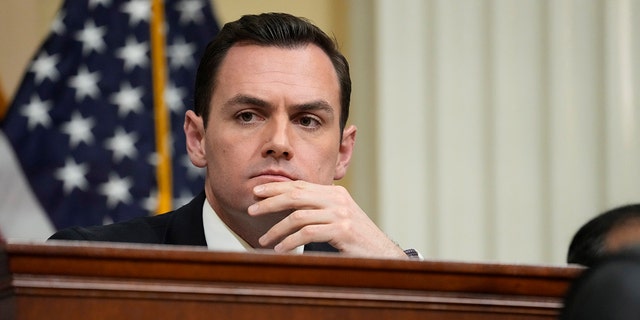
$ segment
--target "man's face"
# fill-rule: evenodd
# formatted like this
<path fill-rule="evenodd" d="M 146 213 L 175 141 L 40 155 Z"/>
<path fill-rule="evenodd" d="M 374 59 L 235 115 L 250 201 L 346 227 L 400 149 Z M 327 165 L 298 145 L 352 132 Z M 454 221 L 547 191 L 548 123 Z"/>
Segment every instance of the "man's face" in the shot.
<path fill-rule="evenodd" d="M 214 209 L 229 214 L 245 214 L 248 206 L 256 202 L 252 190 L 255 186 L 270 182 L 294 180 L 301 180 L 321 184 L 329 184 L 344 176 L 350 159 L 355 137 L 355 127 L 344 130 L 346 134 L 341 141 L 340 120 L 340 88 L 337 76 L 329 57 L 317 46 L 312 45 L 296 48 L 278 48 L 244 44 L 231 47 L 219 68 L 215 89 L 211 99 L 208 123 L 198 144 L 198 152 L 189 151 L 192 161 L 196 166 L 207 166 L 207 182 L 205 188 L 209 201 Z"/>

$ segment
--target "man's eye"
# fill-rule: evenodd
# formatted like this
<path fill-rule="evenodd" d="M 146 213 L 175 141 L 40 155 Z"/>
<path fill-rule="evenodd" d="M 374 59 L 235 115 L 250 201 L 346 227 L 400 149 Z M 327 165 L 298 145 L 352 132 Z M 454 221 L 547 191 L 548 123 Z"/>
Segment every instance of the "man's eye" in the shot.
<path fill-rule="evenodd" d="M 306 116 L 304 116 L 299 119 L 299 124 L 305 127 L 313 127 L 311 128 L 317 127 L 320 125 L 320 121 L 312 117 Z"/>
<path fill-rule="evenodd" d="M 254 119 L 255 115 L 253 113 L 247 112 L 242 112 L 238 117 L 241 121 L 246 122 L 250 122 Z"/>

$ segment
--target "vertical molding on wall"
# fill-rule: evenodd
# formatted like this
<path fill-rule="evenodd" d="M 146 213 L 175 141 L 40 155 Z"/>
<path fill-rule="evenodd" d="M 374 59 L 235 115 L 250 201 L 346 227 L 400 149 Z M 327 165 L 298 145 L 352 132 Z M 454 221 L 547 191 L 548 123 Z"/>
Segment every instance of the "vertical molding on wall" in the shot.
<path fill-rule="evenodd" d="M 485 73 L 484 78 L 486 94 L 484 102 L 485 121 L 484 132 L 486 145 L 482 146 L 484 150 L 484 168 L 483 179 L 485 179 L 483 194 L 486 197 L 485 202 L 485 229 L 486 255 L 485 259 L 493 260 L 497 260 L 499 248 L 497 244 L 499 239 L 497 224 L 496 206 L 498 197 L 497 192 L 496 169 L 494 164 L 496 160 L 496 133 L 495 116 L 494 118 L 496 97 L 495 74 L 491 71 L 496 69 L 494 55 L 496 38 L 495 3 L 489 1 L 484 7 L 485 24 L 484 28 L 485 36 L 484 40 L 486 44 L 484 50 L 484 55 Z"/>
<path fill-rule="evenodd" d="M 359 38 L 355 37 L 355 33 L 348 23 L 352 20 L 366 16 L 350 9 L 352 5 L 350 1 L 334 0 L 327 0 L 325 4 L 327 8 L 327 19 L 331 28 L 326 31 L 329 36 L 334 38 L 340 51 L 346 58 L 349 64 L 352 82 L 351 106 L 358 105 L 358 108 L 350 108 L 347 126 L 352 123 L 356 116 L 353 111 L 364 107 L 353 101 L 356 97 L 353 86 L 362 84 L 362 79 L 357 79 L 357 83 L 353 78 L 358 76 L 354 74 L 354 69 L 361 70 L 353 66 L 354 60 L 352 55 L 354 42 L 361 42 Z M 354 185 L 358 182 L 353 178 L 357 175 L 354 169 L 363 167 L 368 168 L 367 163 L 370 161 L 363 161 L 356 152 L 363 143 L 356 137 L 357 143 L 350 164 L 349 169 L 343 178 L 334 182 L 334 184 L 342 186 L 349 190 L 356 201 L 365 212 L 370 216 L 372 220 L 376 221 L 377 217 L 369 201 L 365 198 L 360 197 L 356 198 L 353 191 L 358 189 Z M 358 137 L 364 131 L 357 120 L 355 123 L 358 128 Z M 367 22 L 360 18 L 358 25 L 365 29 Z M 370 20 L 367 24 L 371 25 Z M 356 63 L 361 61 L 357 60 Z"/>
<path fill-rule="evenodd" d="M 374 79 L 375 73 L 375 61 L 376 53 L 374 49 L 375 44 L 374 29 L 374 9 L 368 0 L 353 0 L 348 2 L 348 19 L 350 26 L 348 34 L 349 42 L 349 55 L 354 58 L 349 59 L 352 79 L 352 97 L 350 113 L 350 122 L 357 126 L 356 145 L 349 169 L 350 181 L 349 188 L 352 195 L 361 208 L 375 221 L 379 223 L 380 217 L 377 205 L 378 197 L 377 193 L 378 175 L 376 170 L 377 166 L 376 119 L 376 97 L 373 93 L 376 83 Z"/>
<path fill-rule="evenodd" d="M 570 240 L 574 232 L 603 206 L 601 197 L 597 196 L 603 192 L 601 145 L 601 118 L 603 95 L 602 70 L 602 22 L 601 7 L 598 2 L 582 2 L 573 0 L 551 1 L 547 11 L 549 18 L 549 49 L 548 54 L 550 63 L 548 68 L 549 112 L 549 126 L 550 179 L 548 187 L 550 191 L 550 223 L 548 227 L 552 233 L 545 246 L 548 253 L 544 260 L 564 261 Z"/>
<path fill-rule="evenodd" d="M 638 167 L 640 163 L 640 104 L 638 94 L 640 86 L 640 79 L 634 77 L 634 69 L 636 77 L 640 58 L 640 52 L 633 51 L 634 45 L 638 40 L 637 29 L 633 29 L 632 18 L 639 19 L 638 1 L 634 1 L 635 7 L 630 0 L 613 0 L 605 2 L 606 22 L 605 28 L 606 68 L 606 138 L 606 183 L 607 188 L 606 201 L 608 206 L 617 206 L 631 202 L 639 202 L 640 188 L 640 171 Z"/>
<path fill-rule="evenodd" d="M 544 143 L 541 131 L 544 128 L 541 109 L 541 78 L 543 74 L 541 59 L 542 4 L 536 0 L 516 1 L 502 0 L 494 2 L 495 34 L 493 69 L 495 80 L 494 120 L 495 124 L 495 173 L 497 197 L 496 202 L 497 259 L 516 261 L 542 261 L 541 251 L 544 193 L 544 183 L 541 171 L 544 167 Z"/>
<path fill-rule="evenodd" d="M 485 188 L 488 178 L 485 171 L 485 155 L 490 149 L 485 148 L 489 141 L 485 129 L 488 116 L 485 103 L 492 85 L 484 81 L 489 70 L 485 64 L 488 60 L 486 47 L 490 45 L 485 41 L 488 33 L 486 21 L 487 4 L 483 2 L 475 1 L 462 2 L 458 1 L 437 0 L 433 6 L 434 34 L 431 46 L 435 55 L 432 71 L 435 75 L 432 80 L 434 100 L 434 129 L 435 148 L 427 150 L 430 158 L 435 158 L 435 184 L 433 191 L 439 217 L 435 218 L 438 249 L 435 253 L 438 258 L 454 259 L 462 252 L 467 259 L 480 260 L 487 257 L 487 248 L 491 245 L 486 242 L 489 218 L 486 210 L 489 191 Z"/>
<path fill-rule="evenodd" d="M 549 261 L 551 254 L 551 248 L 553 248 L 553 215 L 551 207 L 551 199 L 553 198 L 550 185 L 553 178 L 551 174 L 553 154 L 551 150 L 551 146 L 554 140 L 551 133 L 552 121 L 550 121 L 552 111 L 550 107 L 550 93 L 551 89 L 549 85 L 551 58 L 549 54 L 550 50 L 550 25 L 549 8 L 551 4 L 545 1 L 540 3 L 540 21 L 539 38 L 540 42 L 539 49 L 539 63 L 541 71 L 541 75 L 538 79 L 539 83 L 539 106 L 541 122 L 540 128 L 541 142 L 541 153 L 539 157 L 541 162 L 540 169 L 541 184 L 540 207 L 540 229 L 541 231 L 539 255 L 543 261 Z"/>
<path fill-rule="evenodd" d="M 574 183 L 572 179 L 579 173 L 574 174 L 576 166 L 571 162 L 574 151 L 572 140 L 579 136 L 578 129 L 580 122 L 573 118 L 576 111 L 580 110 L 575 101 L 575 91 L 572 86 L 575 67 L 573 61 L 575 52 L 573 20 L 574 21 L 572 1 L 561 0 L 550 3 L 547 9 L 549 26 L 548 31 L 549 63 L 546 69 L 548 82 L 548 92 L 550 132 L 548 136 L 551 156 L 550 160 L 549 185 L 551 189 L 550 210 L 549 214 L 558 221 L 563 221 L 551 226 L 551 234 L 553 239 L 557 234 L 563 234 L 563 229 L 569 226 L 575 230 L 580 219 L 574 219 L 576 223 L 570 223 L 572 215 L 568 214 L 573 209 L 570 202 L 565 201 L 567 194 L 580 193 L 573 189 Z M 566 252 L 566 248 L 558 246 L 556 254 L 560 255 Z M 582 155 L 588 157 L 594 155 Z"/>
<path fill-rule="evenodd" d="M 427 243 L 427 238 L 433 227 L 427 216 L 427 206 L 432 201 L 428 182 L 431 178 L 425 169 L 429 162 L 427 151 L 429 147 L 425 141 L 430 120 L 428 114 L 427 97 L 428 83 L 425 62 L 428 55 L 425 43 L 426 32 L 425 23 L 425 2 L 420 0 L 406 1 L 393 1 L 377 0 L 373 2 L 375 7 L 376 63 L 378 84 L 372 92 L 377 98 L 377 155 L 379 167 L 378 204 L 381 213 L 380 226 L 403 246 L 414 246 L 430 255 L 430 250 L 420 245 Z"/>

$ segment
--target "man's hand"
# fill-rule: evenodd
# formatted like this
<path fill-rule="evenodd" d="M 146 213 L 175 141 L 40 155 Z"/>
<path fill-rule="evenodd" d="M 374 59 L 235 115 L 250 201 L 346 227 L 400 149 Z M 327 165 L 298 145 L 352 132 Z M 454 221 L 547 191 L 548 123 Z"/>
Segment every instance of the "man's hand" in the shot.
<path fill-rule="evenodd" d="M 346 189 L 340 186 L 314 184 L 303 181 L 293 181 L 289 182 L 274 182 L 254 187 L 254 194 L 262 200 L 248 208 L 249 214 L 255 216 L 291 210 L 292 213 L 275 225 L 259 239 L 260 244 L 264 246 L 275 245 L 274 250 L 278 252 L 288 252 L 299 246 L 312 242 L 327 242 L 340 251 L 347 254 L 358 256 L 384 258 L 408 258 L 404 251 L 385 235 L 356 203 Z"/>

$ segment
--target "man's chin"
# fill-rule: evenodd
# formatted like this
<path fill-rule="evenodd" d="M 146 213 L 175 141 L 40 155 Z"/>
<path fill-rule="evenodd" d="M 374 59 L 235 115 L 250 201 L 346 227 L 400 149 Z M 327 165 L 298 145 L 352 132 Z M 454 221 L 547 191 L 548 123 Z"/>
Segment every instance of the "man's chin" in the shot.
<path fill-rule="evenodd" d="M 281 221 L 293 212 L 293 210 L 286 210 L 288 211 L 283 211 L 279 212 L 269 213 L 254 217 L 256 218 L 267 221 L 273 221 L 273 225 Z"/>
<path fill-rule="evenodd" d="M 281 221 L 294 211 L 292 210 L 288 210 L 286 211 L 270 213 L 252 217 L 252 223 L 257 229 L 261 230 L 261 232 L 265 233 L 275 225 Z"/>

